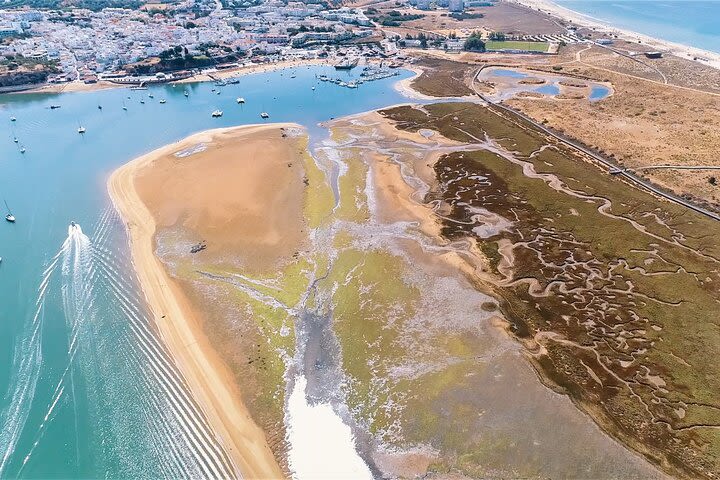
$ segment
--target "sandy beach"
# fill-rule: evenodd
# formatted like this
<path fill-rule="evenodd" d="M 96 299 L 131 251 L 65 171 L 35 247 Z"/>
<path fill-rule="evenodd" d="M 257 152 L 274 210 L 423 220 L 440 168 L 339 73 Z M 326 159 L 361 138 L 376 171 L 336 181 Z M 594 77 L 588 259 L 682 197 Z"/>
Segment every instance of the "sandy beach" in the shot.
<path fill-rule="evenodd" d="M 641 42 L 646 45 L 659 50 L 671 53 L 682 58 L 694 60 L 709 66 L 720 69 L 720 54 L 701 49 L 656 38 L 629 30 L 618 28 L 594 18 L 571 10 L 556 4 L 550 0 L 510 0 L 533 9 L 542 11 L 557 18 L 577 24 L 582 26 L 607 32 L 630 42 Z"/>
<path fill-rule="evenodd" d="M 196 151 L 184 156 L 175 154 L 198 145 L 216 148 L 223 154 L 222 145 L 252 144 L 248 137 L 261 138 L 255 147 L 266 148 L 268 140 L 266 134 L 279 137 L 278 131 L 287 125 L 248 126 L 211 130 L 193 135 L 179 142 L 157 149 L 130 162 L 114 172 L 107 183 L 112 201 L 126 223 L 129 233 L 133 262 L 140 282 L 161 334 L 184 374 L 193 392 L 229 455 L 243 478 L 281 478 L 283 474 L 268 444 L 265 433 L 255 422 L 244 404 L 232 372 L 210 343 L 204 330 L 202 313 L 192 304 L 179 284 L 169 275 L 164 266 L 155 254 L 155 235 L 159 222 L 169 221 L 176 214 L 185 218 L 183 211 L 165 209 L 137 188 L 138 178 L 143 176 L 149 166 L 159 167 L 150 169 L 155 172 L 168 162 L 191 163 L 200 152 Z M 225 163 L 216 172 L 223 172 L 233 164 L 233 159 L 242 159 L 235 150 L 235 156 L 205 155 Z M 163 192 L 182 192 L 169 187 L 156 190 Z M 224 178 L 208 171 L 208 175 L 220 181 Z M 203 232 L 215 240 L 219 238 L 211 232 Z M 264 232 L 268 238 L 273 237 L 272 232 Z M 229 174 L 224 180 L 236 178 Z M 155 209 L 151 212 L 148 202 Z"/>

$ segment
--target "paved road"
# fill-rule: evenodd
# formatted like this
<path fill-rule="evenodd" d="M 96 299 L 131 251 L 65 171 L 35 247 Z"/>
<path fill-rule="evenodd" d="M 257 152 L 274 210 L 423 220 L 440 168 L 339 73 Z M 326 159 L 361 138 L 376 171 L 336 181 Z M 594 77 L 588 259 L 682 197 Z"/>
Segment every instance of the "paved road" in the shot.
<path fill-rule="evenodd" d="M 490 105 L 523 119 L 548 135 L 556 139 L 562 143 L 583 153 L 591 157 L 602 164 L 608 167 L 608 170 L 618 170 L 617 175 L 625 177 L 629 181 L 670 201 L 678 204 L 716 220 L 720 221 L 720 215 L 704 208 L 673 194 L 660 189 L 644 179 L 639 177 L 631 172 L 623 170 L 613 162 L 591 150 L 579 143 L 553 131 L 522 113 L 500 103 L 495 103 L 477 91 L 475 84 L 475 80 L 482 69 L 482 66 L 476 73 L 473 78 L 472 85 L 473 90 L 477 96 Z"/>

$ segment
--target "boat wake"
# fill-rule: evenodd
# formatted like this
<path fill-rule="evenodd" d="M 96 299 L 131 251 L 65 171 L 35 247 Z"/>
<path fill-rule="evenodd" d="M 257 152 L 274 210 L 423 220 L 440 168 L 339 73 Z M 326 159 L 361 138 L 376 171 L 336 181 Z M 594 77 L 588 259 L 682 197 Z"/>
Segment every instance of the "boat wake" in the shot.
<path fill-rule="evenodd" d="M 0 477 L 19 476 L 31 462 L 49 427 L 58 416 L 73 418 L 75 427 L 75 462 L 85 470 L 128 477 L 203 478 L 228 478 L 237 476 L 237 472 L 192 395 L 182 374 L 160 339 L 153 322 L 147 313 L 128 259 L 120 253 L 119 221 L 113 209 L 109 208 L 101 215 L 91 239 L 77 223 L 70 224 L 66 239 L 43 273 L 37 295 L 35 314 L 26 325 L 16 346 L 9 408 L 0 415 Z M 49 292 L 60 306 L 63 319 L 52 318 L 55 327 L 62 321 L 67 342 L 61 360 L 43 358 L 42 335 L 47 323 L 44 306 Z"/>

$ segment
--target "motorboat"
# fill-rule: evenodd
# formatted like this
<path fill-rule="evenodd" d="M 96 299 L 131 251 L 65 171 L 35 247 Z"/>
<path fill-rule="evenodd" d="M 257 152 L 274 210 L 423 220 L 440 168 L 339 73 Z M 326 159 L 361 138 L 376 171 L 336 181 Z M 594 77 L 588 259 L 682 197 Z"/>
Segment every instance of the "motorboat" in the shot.
<path fill-rule="evenodd" d="M 164 99 L 162 99 L 158 102 L 161 104 L 165 104 L 166 102 L 166 100 Z"/>
<path fill-rule="evenodd" d="M 214 118 L 218 118 L 223 116 L 223 111 L 221 110 L 214 110 L 211 114 L 212 117 Z"/>
<path fill-rule="evenodd" d="M 243 104 L 245 103 L 245 99 L 242 97 L 238 97 L 237 100 L 236 100 L 238 104 Z"/>
<path fill-rule="evenodd" d="M 261 118 L 265 119 L 269 118 L 269 114 L 266 112 L 262 112 L 260 115 Z"/>
<path fill-rule="evenodd" d="M 86 128 L 82 126 L 79 126 L 77 130 L 78 133 L 80 134 L 84 134 L 86 132 Z"/>

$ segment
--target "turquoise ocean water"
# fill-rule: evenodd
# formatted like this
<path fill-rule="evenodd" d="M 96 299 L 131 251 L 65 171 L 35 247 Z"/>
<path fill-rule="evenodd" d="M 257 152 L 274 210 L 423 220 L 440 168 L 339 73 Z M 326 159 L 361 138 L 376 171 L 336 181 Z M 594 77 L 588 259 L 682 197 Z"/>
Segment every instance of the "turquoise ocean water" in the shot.
<path fill-rule="evenodd" d="M 660 39 L 720 53 L 720 1 L 714 0 L 552 0 L 557 4 L 580 13 L 590 16 L 616 27 L 633 31 Z"/>
<path fill-rule="evenodd" d="M 273 122 L 290 121 L 307 125 L 314 141 L 326 135 L 317 122 L 406 101 L 391 85 L 410 73 L 349 89 L 317 81 L 315 75 L 350 76 L 360 72 L 336 72 L 329 67 L 293 68 L 298 77 L 291 80 L 289 70 L 242 77 L 239 84 L 222 87 L 218 96 L 210 83 L 188 84 L 189 98 L 183 97 L 184 86 L 156 86 L 145 92 L 122 89 L 58 95 L 0 95 L 0 198 L 6 199 L 18 223 L 0 222 L 0 396 L 0 478 L 183 478 L 227 476 L 229 462 L 157 335 L 132 271 L 124 228 L 110 204 L 106 189 L 107 176 L 118 166 L 143 153 L 204 129 L 262 122 L 258 113 L 268 111 Z M 224 110 L 224 117 L 214 120 L 209 115 L 216 107 Z M 84 136 L 77 133 L 79 123 L 88 128 Z M 246 98 L 245 106 L 235 103 L 238 96 Z M 62 105 L 51 111 L 50 104 Z"/>

